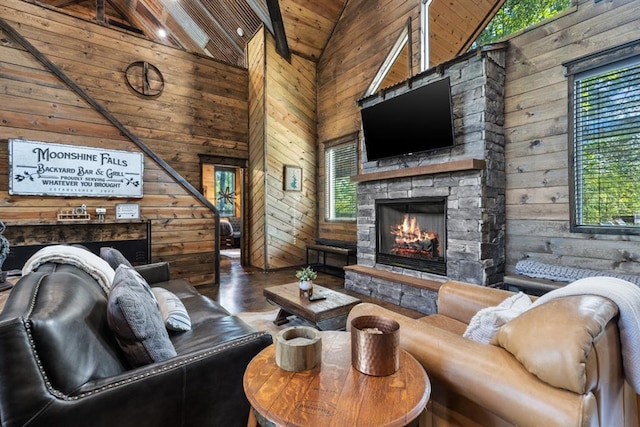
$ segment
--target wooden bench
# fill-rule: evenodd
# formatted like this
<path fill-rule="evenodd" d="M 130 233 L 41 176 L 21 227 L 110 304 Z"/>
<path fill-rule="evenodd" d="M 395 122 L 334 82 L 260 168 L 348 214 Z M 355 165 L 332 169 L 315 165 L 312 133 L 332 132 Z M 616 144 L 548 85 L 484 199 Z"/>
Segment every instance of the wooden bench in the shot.
<path fill-rule="evenodd" d="M 306 245 L 306 257 L 307 265 L 310 265 L 310 251 L 316 251 L 316 262 L 314 265 L 321 267 L 323 271 L 332 274 L 330 268 L 339 269 L 339 267 L 333 266 L 327 264 L 327 254 L 332 254 L 344 257 L 345 263 L 344 265 L 350 265 L 350 257 L 355 256 L 357 250 L 345 241 L 342 247 L 340 242 L 330 242 L 334 244 L 326 244 L 318 243 Z M 320 265 L 320 256 L 322 253 L 322 262 Z M 344 274 L 340 268 L 340 275 Z"/>

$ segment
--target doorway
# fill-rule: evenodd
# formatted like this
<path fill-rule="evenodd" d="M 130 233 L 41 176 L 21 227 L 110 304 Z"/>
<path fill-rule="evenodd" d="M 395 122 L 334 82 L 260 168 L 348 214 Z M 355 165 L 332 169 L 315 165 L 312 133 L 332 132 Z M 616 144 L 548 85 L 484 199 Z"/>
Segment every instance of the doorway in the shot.
<path fill-rule="evenodd" d="M 245 229 L 244 202 L 245 196 L 244 192 L 246 176 L 245 161 L 240 159 L 214 158 L 201 159 L 202 193 L 218 210 L 221 222 L 220 227 L 220 254 L 226 257 L 244 259 L 245 240 L 244 235 Z"/>

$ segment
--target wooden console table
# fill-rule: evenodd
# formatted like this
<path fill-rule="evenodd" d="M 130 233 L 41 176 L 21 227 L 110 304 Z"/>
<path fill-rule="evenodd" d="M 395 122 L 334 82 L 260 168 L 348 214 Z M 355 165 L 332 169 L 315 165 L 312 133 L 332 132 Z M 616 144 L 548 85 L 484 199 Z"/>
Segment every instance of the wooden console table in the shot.
<path fill-rule="evenodd" d="M 147 220 L 92 221 L 60 221 L 29 223 L 6 223 L 5 237 L 9 240 L 11 247 L 10 252 L 2 268 L 6 270 L 21 269 L 27 259 L 38 250 L 46 246 L 57 244 L 80 244 L 86 247 L 95 254 L 99 254 L 100 247 L 109 246 L 118 249 L 133 264 L 140 264 L 149 263 L 151 259 L 151 222 Z"/>
<path fill-rule="evenodd" d="M 275 345 L 271 345 L 255 356 L 246 369 L 243 380 L 244 391 L 252 406 L 255 419 L 263 426 L 323 426 L 327 427 L 346 426 L 406 426 L 417 420 L 427 405 L 431 391 L 430 381 L 421 365 L 406 351 L 400 349 L 400 369 L 393 374 L 386 376 L 370 376 L 357 371 L 351 364 L 351 347 L 350 332 L 322 332 L 322 364 L 310 370 L 299 372 L 289 372 L 278 367 L 275 362 Z"/>

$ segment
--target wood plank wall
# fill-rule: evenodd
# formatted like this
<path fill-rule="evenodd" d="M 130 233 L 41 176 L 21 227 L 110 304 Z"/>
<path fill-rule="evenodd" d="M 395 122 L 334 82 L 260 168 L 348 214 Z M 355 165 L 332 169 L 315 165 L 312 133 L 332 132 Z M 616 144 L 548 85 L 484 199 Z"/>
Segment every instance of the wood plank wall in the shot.
<path fill-rule="evenodd" d="M 575 9 L 554 20 L 511 38 L 507 55 L 505 124 L 506 146 L 505 150 L 507 179 L 506 206 L 507 270 L 513 272 L 517 260 L 529 258 L 561 265 L 617 271 L 627 273 L 640 273 L 640 236 L 598 235 L 569 232 L 570 207 L 569 202 L 568 135 L 568 82 L 562 63 L 637 39 L 640 29 L 640 2 L 631 0 L 597 3 L 592 0 L 579 0 Z"/>
<path fill-rule="evenodd" d="M 319 205 L 319 237 L 356 242 L 356 222 L 326 221 L 323 201 L 325 196 L 324 185 L 324 157 L 325 143 L 361 131 L 360 111 L 356 100 L 362 97 L 394 44 L 406 25 L 408 16 L 412 21 L 413 59 L 412 64 L 413 74 L 419 72 L 419 38 L 418 40 L 420 3 L 412 0 L 373 1 L 361 0 L 350 0 L 347 5 L 330 41 L 318 64 L 318 142 L 319 171 L 318 180 L 320 186 L 318 195 Z"/>
<path fill-rule="evenodd" d="M 267 32 L 266 90 L 268 179 L 265 197 L 267 208 L 266 223 L 268 256 L 267 265 L 269 269 L 303 264 L 306 258 L 306 243 L 313 243 L 316 230 L 316 64 L 293 53 L 290 64 L 276 52 L 274 39 Z M 284 179 L 283 170 L 285 165 L 292 165 L 302 168 L 302 176 L 301 191 L 284 191 Z"/>
<path fill-rule="evenodd" d="M 175 170 L 194 187 L 201 188 L 199 154 L 248 157 L 248 138 L 247 71 L 149 41 L 140 37 L 17 0 L 4 0 L 0 8 L 0 18 L 4 19 Z M 144 197 L 140 199 L 8 196 L 6 174 L 0 175 L 0 217 L 10 227 L 12 223 L 54 223 L 59 209 L 74 207 L 84 203 L 91 209 L 99 206 L 108 208 L 107 216 L 113 218 L 115 204 L 126 202 L 140 203 L 142 217 L 152 221 L 152 261 L 169 260 L 174 277 L 183 277 L 196 284 L 213 283 L 215 273 L 214 216 L 211 211 L 151 159 L 145 156 Z M 0 94 L 1 137 L 6 141 L 0 145 L 0 168 L 7 170 L 7 139 L 18 137 L 41 141 L 123 150 L 140 151 L 137 147 L 15 42 L 3 35 L 0 44 L 0 82 L 3 89 Z M 148 61 L 160 69 L 165 79 L 165 91 L 157 98 L 140 98 L 126 85 L 122 73 L 129 63 L 140 60 Z"/>
<path fill-rule="evenodd" d="M 252 235 L 252 264 L 267 269 L 273 269 L 303 264 L 306 258 L 306 244 L 314 241 L 316 226 L 316 71 L 315 63 L 292 54 L 290 63 L 277 54 L 273 37 L 262 30 L 262 41 L 258 34 L 251 43 L 249 58 L 249 71 L 252 91 L 255 87 L 256 100 L 251 93 L 251 156 L 253 193 L 256 197 L 251 203 L 255 212 L 251 214 L 252 222 L 257 229 Z M 302 168 L 302 191 L 283 191 L 283 172 L 285 164 Z M 257 70 L 254 76 L 254 64 L 264 64 L 264 71 Z M 264 81 L 264 93 L 257 88 L 259 80 Z M 258 185 L 264 188 L 260 195 Z M 260 135 L 264 137 L 263 143 L 259 141 Z M 261 213 L 264 218 L 256 218 Z M 264 206 L 258 207 L 259 201 Z"/>
<path fill-rule="evenodd" d="M 263 26 L 247 45 L 247 59 L 249 75 L 249 120 L 250 124 L 249 135 L 249 162 L 250 202 L 247 210 L 250 225 L 249 236 L 249 244 L 250 248 L 249 259 L 250 264 L 263 269 L 267 269 L 266 240 L 265 236 L 266 210 L 265 196 L 266 180 L 266 125 L 265 102 L 265 81 L 266 47 L 265 30 Z"/>

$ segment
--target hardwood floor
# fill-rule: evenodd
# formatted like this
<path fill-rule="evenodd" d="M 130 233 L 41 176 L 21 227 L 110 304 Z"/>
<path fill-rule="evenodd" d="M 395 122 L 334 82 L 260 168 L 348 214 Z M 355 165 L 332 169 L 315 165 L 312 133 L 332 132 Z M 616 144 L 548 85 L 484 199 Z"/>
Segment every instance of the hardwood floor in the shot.
<path fill-rule="evenodd" d="M 257 268 L 251 267 L 243 268 L 240 264 L 240 259 L 221 256 L 221 285 L 203 285 L 197 287 L 198 291 L 219 303 L 231 313 L 254 311 L 267 311 L 277 308 L 265 299 L 263 293 L 263 288 L 288 283 L 296 281 L 295 272 L 298 268 L 290 268 L 267 272 Z M 358 298 L 364 302 L 372 302 L 413 318 L 423 317 L 424 314 L 344 289 L 344 279 L 339 277 L 319 272 L 315 283 L 323 286 Z M 0 312 L 10 291 L 0 292 Z"/>
<path fill-rule="evenodd" d="M 277 308 L 267 301 L 263 295 L 263 288 L 288 283 L 296 281 L 295 274 L 296 268 L 290 268 L 267 272 L 253 267 L 241 267 L 239 258 L 230 258 L 223 255 L 220 262 L 221 268 L 221 276 L 220 285 L 208 285 L 198 286 L 199 292 L 215 300 L 232 313 L 248 311 L 265 311 Z M 385 307 L 413 318 L 423 317 L 424 314 L 388 303 L 360 294 L 344 290 L 344 279 L 324 273 L 318 273 L 318 277 L 314 282 L 322 286 L 357 297 L 363 301 L 376 303 Z"/>

